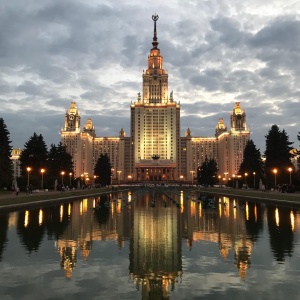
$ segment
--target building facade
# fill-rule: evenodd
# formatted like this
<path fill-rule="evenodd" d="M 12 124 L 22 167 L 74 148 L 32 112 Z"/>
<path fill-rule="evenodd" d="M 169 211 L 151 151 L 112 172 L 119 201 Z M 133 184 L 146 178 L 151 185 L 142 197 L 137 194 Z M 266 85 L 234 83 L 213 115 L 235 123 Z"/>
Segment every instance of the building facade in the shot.
<path fill-rule="evenodd" d="M 243 159 L 243 154 L 246 144 L 250 137 L 250 131 L 246 124 L 246 113 L 237 101 L 230 115 L 230 131 L 221 118 L 216 127 L 215 137 L 193 137 L 192 132 L 188 127 L 185 137 L 180 137 L 180 103 L 175 101 L 172 90 L 169 94 L 168 73 L 163 67 L 163 58 L 158 47 L 156 24 L 159 16 L 155 15 L 151 17 L 154 22 L 154 34 L 152 44 L 148 58 L 148 65 L 142 76 L 142 94 L 138 92 L 138 97 L 130 106 L 131 117 L 130 122 L 130 137 L 126 137 L 124 130 L 120 129 L 119 136 L 113 137 L 97 137 L 91 118 L 89 118 L 81 131 L 81 117 L 75 102 L 72 102 L 70 108 L 66 111 L 64 126 L 61 131 L 61 142 L 66 146 L 74 161 L 74 172 L 76 177 L 92 177 L 94 167 L 100 154 L 107 154 L 110 159 L 113 178 L 122 181 L 126 180 L 153 181 L 193 180 L 197 173 L 198 168 L 206 158 L 215 159 L 218 164 L 219 172 L 222 176 L 236 174 Z"/>

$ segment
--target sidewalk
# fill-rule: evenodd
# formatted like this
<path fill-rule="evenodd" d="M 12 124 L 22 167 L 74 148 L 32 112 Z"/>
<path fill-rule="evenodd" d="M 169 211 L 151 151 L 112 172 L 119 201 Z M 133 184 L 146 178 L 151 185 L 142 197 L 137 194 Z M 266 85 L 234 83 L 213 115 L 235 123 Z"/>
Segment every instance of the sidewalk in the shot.
<path fill-rule="evenodd" d="M 62 201 L 68 199 L 72 199 L 80 197 L 90 196 L 94 196 L 111 191 L 106 188 L 97 188 L 93 189 L 81 189 L 66 191 L 47 191 L 33 192 L 32 194 L 28 194 L 25 192 L 21 192 L 18 196 L 14 193 L 10 192 L 0 192 L 0 209 L 10 209 L 17 208 L 28 205 L 38 205 L 49 202 Z"/>

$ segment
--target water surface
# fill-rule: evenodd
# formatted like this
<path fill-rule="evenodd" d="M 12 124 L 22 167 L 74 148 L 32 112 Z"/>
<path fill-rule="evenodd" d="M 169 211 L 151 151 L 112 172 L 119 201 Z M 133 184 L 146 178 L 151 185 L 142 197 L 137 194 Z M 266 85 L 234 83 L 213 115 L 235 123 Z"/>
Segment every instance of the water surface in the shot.
<path fill-rule="evenodd" d="M 300 279 L 300 213 L 297 207 L 281 206 L 217 196 L 215 208 L 204 208 L 202 203 L 197 200 L 200 193 L 170 189 L 143 189 L 138 191 L 115 192 L 111 194 L 68 202 L 64 204 L 0 214 L 0 268 L 1 272 L 0 289 L 1 299 L 193 299 L 300 299 L 299 285 Z"/>

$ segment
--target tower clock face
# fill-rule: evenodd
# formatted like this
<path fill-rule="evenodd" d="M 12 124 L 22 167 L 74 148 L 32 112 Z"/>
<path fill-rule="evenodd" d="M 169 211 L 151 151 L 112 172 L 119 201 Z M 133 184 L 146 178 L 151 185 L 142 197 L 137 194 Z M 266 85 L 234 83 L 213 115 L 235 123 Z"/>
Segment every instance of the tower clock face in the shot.
<path fill-rule="evenodd" d="M 74 115 L 69 115 L 69 120 L 73 120 L 74 119 Z"/>
<path fill-rule="evenodd" d="M 243 117 L 241 115 L 237 115 L 237 119 L 241 119 Z"/>

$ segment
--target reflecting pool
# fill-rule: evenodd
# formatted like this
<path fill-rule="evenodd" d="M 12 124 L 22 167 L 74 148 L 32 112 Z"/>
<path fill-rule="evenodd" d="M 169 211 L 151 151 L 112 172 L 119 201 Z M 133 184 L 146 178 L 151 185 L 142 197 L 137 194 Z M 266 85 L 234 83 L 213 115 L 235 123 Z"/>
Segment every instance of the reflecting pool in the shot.
<path fill-rule="evenodd" d="M 209 195 L 200 195 L 198 191 L 155 188 L 145 188 L 138 190 L 115 191 L 110 194 L 68 202 L 61 204 L 13 212 L 0 212 L 0 299 L 175 299 L 300 299 L 299 283 L 300 279 L 300 208 L 225 197 L 215 196 L 213 206 L 206 206 L 199 196 L 213 197 Z"/>

